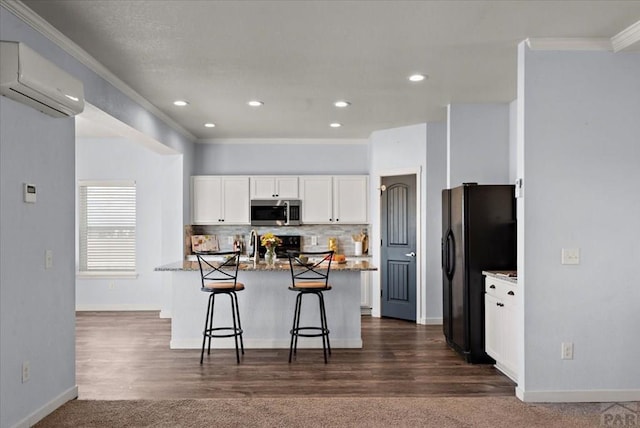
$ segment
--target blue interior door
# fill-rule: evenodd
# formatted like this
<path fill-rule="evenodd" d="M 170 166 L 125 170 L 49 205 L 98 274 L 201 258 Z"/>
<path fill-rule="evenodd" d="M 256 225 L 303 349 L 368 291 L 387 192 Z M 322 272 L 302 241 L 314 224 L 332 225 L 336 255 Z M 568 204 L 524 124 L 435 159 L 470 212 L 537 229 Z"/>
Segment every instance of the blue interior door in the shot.
<path fill-rule="evenodd" d="M 381 200 L 381 237 L 382 241 L 381 256 L 381 316 L 416 321 L 416 175 L 404 175 L 400 176 L 382 177 L 383 190 Z"/>

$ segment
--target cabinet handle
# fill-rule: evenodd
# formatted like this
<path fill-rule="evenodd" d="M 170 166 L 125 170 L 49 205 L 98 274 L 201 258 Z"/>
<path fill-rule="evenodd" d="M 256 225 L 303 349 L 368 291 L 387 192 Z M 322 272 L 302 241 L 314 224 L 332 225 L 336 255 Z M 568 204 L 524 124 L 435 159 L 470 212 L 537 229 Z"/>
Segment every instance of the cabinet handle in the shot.
<path fill-rule="evenodd" d="M 496 288 L 495 285 L 490 285 L 489 289 L 490 288 L 491 289 L 495 289 Z"/>
<path fill-rule="evenodd" d="M 340 221 L 338 220 L 340 219 L 336 219 L 336 222 Z"/>
<path fill-rule="evenodd" d="M 513 291 L 509 291 L 507 294 L 511 296 L 514 296 L 515 295 Z"/>
<path fill-rule="evenodd" d="M 502 303 L 497 303 L 497 306 L 502 307 L 505 305 Z"/>

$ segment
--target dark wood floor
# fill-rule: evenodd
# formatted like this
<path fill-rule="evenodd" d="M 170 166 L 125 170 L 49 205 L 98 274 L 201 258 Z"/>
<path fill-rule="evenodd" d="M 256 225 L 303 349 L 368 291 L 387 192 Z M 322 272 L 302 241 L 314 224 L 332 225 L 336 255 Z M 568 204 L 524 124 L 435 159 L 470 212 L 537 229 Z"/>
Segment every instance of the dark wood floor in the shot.
<path fill-rule="evenodd" d="M 170 320 L 160 319 L 157 312 L 77 312 L 77 381 L 80 399 L 158 399 L 236 397 L 356 396 L 361 397 L 407 396 L 445 396 L 514 395 L 514 383 L 490 365 L 468 365 L 445 345 L 441 326 L 424 326 L 397 320 L 362 317 L 363 349 L 334 349 L 329 364 L 324 364 L 321 349 L 300 349 L 297 360 L 288 365 L 288 349 L 247 349 L 240 365 L 236 364 L 233 350 L 213 350 L 203 365 L 199 364 L 200 350 L 169 350 Z"/>

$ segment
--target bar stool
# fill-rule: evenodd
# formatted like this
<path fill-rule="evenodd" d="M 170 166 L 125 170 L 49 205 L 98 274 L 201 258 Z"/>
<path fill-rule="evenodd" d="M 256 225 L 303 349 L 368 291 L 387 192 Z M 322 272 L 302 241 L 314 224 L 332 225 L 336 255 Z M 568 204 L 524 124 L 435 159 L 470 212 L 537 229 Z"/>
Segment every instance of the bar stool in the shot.
<path fill-rule="evenodd" d="M 289 364 L 297 351 L 298 337 L 322 337 L 324 360 L 327 364 L 327 354 L 331 354 L 329 335 L 323 292 L 332 288 L 328 281 L 332 258 L 334 251 L 316 252 L 310 252 L 288 251 L 288 256 L 292 279 L 292 283 L 288 289 L 297 293 L 292 329 L 290 330 L 291 337 L 289 357 Z M 300 317 L 302 297 L 311 293 L 318 297 L 320 314 L 320 326 L 300 326 Z"/>
<path fill-rule="evenodd" d="M 240 260 L 240 251 L 231 252 L 210 252 L 196 253 L 201 275 L 201 291 L 209 293 L 209 297 L 203 335 L 200 364 L 203 364 L 205 345 L 208 338 L 207 354 L 210 355 L 211 339 L 215 337 L 234 337 L 237 363 L 240 364 L 240 350 L 244 356 L 242 330 L 236 292 L 244 290 L 244 284 L 237 281 L 237 276 Z M 233 327 L 213 327 L 215 297 L 222 294 L 230 296 Z M 204 259 L 202 255 L 213 255 L 222 257 L 222 262 L 211 262 Z"/>

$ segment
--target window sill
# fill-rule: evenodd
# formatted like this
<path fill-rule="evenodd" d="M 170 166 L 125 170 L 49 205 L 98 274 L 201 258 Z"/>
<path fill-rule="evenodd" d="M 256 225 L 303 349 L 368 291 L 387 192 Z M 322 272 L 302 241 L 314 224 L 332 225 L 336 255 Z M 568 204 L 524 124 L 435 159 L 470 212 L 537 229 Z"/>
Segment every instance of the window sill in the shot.
<path fill-rule="evenodd" d="M 81 279 L 103 279 L 107 278 L 112 279 L 135 279 L 139 276 L 137 272 L 76 272 L 76 278 Z"/>

